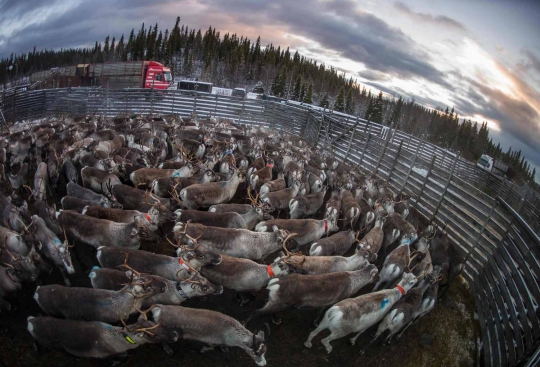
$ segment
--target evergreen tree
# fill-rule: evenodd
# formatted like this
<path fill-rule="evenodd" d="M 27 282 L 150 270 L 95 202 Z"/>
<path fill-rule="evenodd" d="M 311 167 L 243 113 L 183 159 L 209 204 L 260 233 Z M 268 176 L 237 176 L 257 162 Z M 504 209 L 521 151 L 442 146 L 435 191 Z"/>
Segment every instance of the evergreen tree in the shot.
<path fill-rule="evenodd" d="M 383 117 L 383 101 L 382 92 L 380 92 L 378 96 L 374 101 L 372 104 L 372 115 L 371 120 L 374 122 L 378 123 L 382 123 Z"/>
<path fill-rule="evenodd" d="M 353 97 L 353 88 L 349 88 L 347 92 L 345 104 L 345 112 L 348 114 L 354 114 L 355 110 L 355 103 Z"/>
<path fill-rule="evenodd" d="M 326 108 L 324 109 L 329 108 L 330 105 L 328 95 L 325 93 L 321 99 L 319 103 L 319 107 Z"/>
<path fill-rule="evenodd" d="M 297 101 L 301 101 L 301 92 L 302 82 L 301 77 L 299 74 L 295 82 L 293 92 L 291 98 L 292 100 Z"/>
<path fill-rule="evenodd" d="M 306 94 L 305 85 L 306 84 L 302 84 L 300 93 L 299 100 L 297 101 L 303 102 Z"/>
<path fill-rule="evenodd" d="M 333 108 L 335 111 L 344 112 L 345 112 L 345 90 L 344 86 L 342 86 L 337 97 Z"/>
<path fill-rule="evenodd" d="M 402 112 L 403 104 L 403 100 L 401 96 L 400 96 L 397 102 L 392 115 L 391 119 L 391 123 L 393 123 L 395 127 L 395 128 L 399 129 L 400 125 L 400 121 Z"/>
<path fill-rule="evenodd" d="M 305 95 L 303 102 L 309 104 L 313 104 L 313 85 L 311 82 L 308 87 L 307 93 Z"/>

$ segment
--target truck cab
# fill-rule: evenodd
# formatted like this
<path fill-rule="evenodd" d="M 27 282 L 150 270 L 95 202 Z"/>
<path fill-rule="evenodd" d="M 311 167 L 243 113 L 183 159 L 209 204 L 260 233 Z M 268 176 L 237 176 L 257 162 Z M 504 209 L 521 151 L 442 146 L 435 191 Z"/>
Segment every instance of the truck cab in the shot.
<path fill-rule="evenodd" d="M 144 88 L 164 89 L 168 89 L 170 87 L 173 80 L 171 72 L 169 68 L 160 63 L 154 61 L 150 61 L 145 67 L 145 81 Z"/>
<path fill-rule="evenodd" d="M 484 154 L 478 159 L 477 164 L 477 166 L 489 172 L 491 172 L 493 168 L 494 160 L 493 158 L 485 154 Z"/>

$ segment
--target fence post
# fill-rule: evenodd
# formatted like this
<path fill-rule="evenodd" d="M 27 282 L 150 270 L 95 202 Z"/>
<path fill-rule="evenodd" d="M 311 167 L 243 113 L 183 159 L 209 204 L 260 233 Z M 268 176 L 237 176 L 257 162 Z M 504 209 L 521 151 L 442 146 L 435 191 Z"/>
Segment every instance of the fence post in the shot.
<path fill-rule="evenodd" d="M 420 141 L 420 142 L 417 146 L 413 160 L 410 164 L 409 169 L 406 176 L 401 188 L 399 192 L 399 194 L 403 194 L 402 193 L 405 188 L 409 178 L 417 159 L 420 148 L 423 143 L 423 141 Z M 410 142 L 409 140 L 408 145 L 409 147 Z"/>
<path fill-rule="evenodd" d="M 458 155 L 457 154 L 456 158 L 453 163 L 450 174 L 448 178 L 443 191 L 439 200 L 431 217 L 432 222 L 435 218 L 446 194 L 452 178 L 455 168 L 460 156 Z M 435 153 L 434 156 L 435 158 Z"/>
<path fill-rule="evenodd" d="M 501 189 L 499 191 L 499 195 L 496 195 L 493 204 L 490 209 L 488 216 L 484 222 L 482 227 L 475 241 L 469 250 L 468 250 L 463 262 L 464 265 L 468 260 L 472 254 L 473 251 L 476 247 L 482 237 L 485 230 L 497 206 L 498 200 L 497 202 L 497 197 L 500 197 Z M 506 233 L 508 232 L 508 228 L 506 228 Z M 511 223 L 508 225 L 510 226 L 513 224 Z M 514 220 L 512 217 L 512 221 Z"/>
<path fill-rule="evenodd" d="M 373 173 L 376 174 L 380 165 L 380 163 L 385 152 L 387 148 L 388 142 L 389 144 L 390 137 L 392 133 L 393 121 L 390 127 L 389 126 L 389 130 L 387 133 L 384 145 L 375 167 Z"/>
<path fill-rule="evenodd" d="M 173 94 L 172 101 L 171 110 L 171 114 L 174 115 L 175 99 L 176 92 L 177 91 L 173 90 L 170 92 Z"/>
<path fill-rule="evenodd" d="M 350 140 L 348 146 L 346 154 L 343 160 L 343 162 L 346 162 L 348 158 L 348 156 L 350 152 L 352 141 L 354 136 L 356 132 L 356 128 L 355 127 L 351 134 Z"/>
<path fill-rule="evenodd" d="M 398 159 L 399 158 L 403 143 L 403 140 L 401 140 L 397 151 L 391 167 L 390 171 L 388 175 L 388 179 L 386 180 L 390 181 L 390 179 L 397 163 Z"/>
<path fill-rule="evenodd" d="M 153 85 L 152 84 L 151 95 L 151 108 L 150 113 L 153 117 L 154 107 L 154 85 Z M 153 83 L 154 84 L 154 81 Z"/>
<path fill-rule="evenodd" d="M 363 147 L 359 163 L 363 163 L 363 159 L 365 154 L 365 152 L 368 146 L 369 141 L 371 137 L 371 133 L 368 132 L 368 134 L 366 138 L 366 140 Z"/>
<path fill-rule="evenodd" d="M 434 154 L 430 163 L 429 169 L 426 175 L 419 192 L 416 196 L 416 203 L 418 203 L 424 190 L 427 183 L 432 170 L 434 164 L 436 159 L 436 157 Z"/>

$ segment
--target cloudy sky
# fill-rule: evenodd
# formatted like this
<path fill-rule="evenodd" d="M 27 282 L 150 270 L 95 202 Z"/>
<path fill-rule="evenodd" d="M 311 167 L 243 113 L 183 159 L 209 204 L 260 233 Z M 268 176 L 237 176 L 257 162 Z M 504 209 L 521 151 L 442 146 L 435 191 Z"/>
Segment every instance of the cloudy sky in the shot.
<path fill-rule="evenodd" d="M 432 107 L 454 107 L 460 116 L 488 122 L 492 137 L 506 147 L 520 148 L 534 165 L 540 167 L 540 1 L 528 0 L 400 0 L 152 0 L 111 0 L 107 1 L 53 0 L 0 0 L 0 57 L 31 50 L 35 46 L 39 49 L 92 45 L 97 40 L 103 40 L 107 34 L 118 37 L 145 22 L 171 28 L 177 15 L 191 28 L 217 27 L 222 33 L 231 32 L 255 38 L 260 34 L 263 44 L 289 46 L 305 55 L 345 71 L 362 82 L 395 95 L 402 95 Z"/>

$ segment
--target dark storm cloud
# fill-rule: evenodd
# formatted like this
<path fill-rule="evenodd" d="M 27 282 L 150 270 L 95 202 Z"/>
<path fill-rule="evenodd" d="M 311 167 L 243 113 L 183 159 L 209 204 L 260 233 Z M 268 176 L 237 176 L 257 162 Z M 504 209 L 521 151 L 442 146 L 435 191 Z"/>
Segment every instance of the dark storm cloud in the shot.
<path fill-rule="evenodd" d="M 203 0 L 213 12 L 228 12 L 243 22 L 252 25 L 271 23 L 280 25 L 290 33 L 308 38 L 319 43 L 322 49 L 329 49 L 339 52 L 341 56 L 364 64 L 367 69 L 403 78 L 423 78 L 449 88 L 443 74 L 430 64 L 430 57 L 409 37 L 400 30 L 391 26 L 373 14 L 358 9 L 355 2 L 347 0 L 321 1 L 302 1 L 274 0 L 271 5 L 263 6 L 261 1 L 237 0 L 223 1 Z"/>
<path fill-rule="evenodd" d="M 90 1 L 82 1 L 12 0 L 0 3 L 0 24 L 8 24 L 14 31 L 0 30 L 0 57 L 5 57 L 12 53 L 19 53 L 31 51 L 35 45 L 37 49 L 65 48 L 84 45 L 92 45 L 96 40 L 101 41 L 108 34 L 120 36 L 123 32 L 126 37 L 133 26 L 137 28 L 146 19 L 152 24 L 160 20 L 161 13 L 155 9 L 173 3 L 179 4 L 180 0 L 155 0 L 151 2 L 140 0 Z M 55 8 L 55 12 L 49 12 L 51 8 Z"/>
<path fill-rule="evenodd" d="M 412 10 L 405 4 L 401 2 L 395 2 L 394 7 L 412 18 L 417 20 L 452 29 L 461 31 L 466 32 L 465 26 L 461 23 L 453 19 L 443 15 L 434 15 L 426 13 L 417 13 Z"/>

